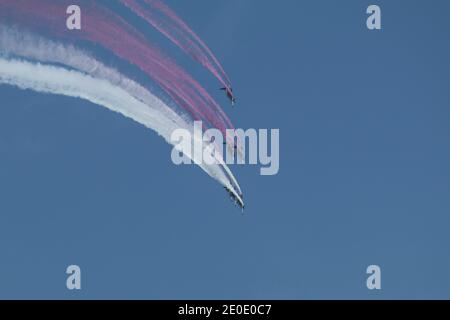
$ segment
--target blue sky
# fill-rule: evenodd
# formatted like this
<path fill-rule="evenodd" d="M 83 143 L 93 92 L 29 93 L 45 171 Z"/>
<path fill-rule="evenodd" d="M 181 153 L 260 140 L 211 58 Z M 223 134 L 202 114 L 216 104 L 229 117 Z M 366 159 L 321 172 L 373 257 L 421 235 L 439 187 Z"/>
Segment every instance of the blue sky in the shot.
<path fill-rule="evenodd" d="M 221 187 L 195 166 L 176 167 L 170 160 L 170 146 L 152 132 L 119 115 L 81 100 L 26 92 L 0 85 L 0 298 L 36 298 L 215 299 L 450 298 L 450 234 L 450 123 L 450 73 L 447 13 L 450 7 L 447 1 L 311 1 L 201 0 L 167 2 L 183 17 L 216 53 L 233 81 L 239 105 L 232 110 L 218 91 L 216 81 L 187 58 L 179 59 L 217 98 L 238 128 L 280 128 L 280 174 L 270 177 L 260 176 L 258 166 L 232 167 L 245 193 L 247 208 L 244 216 L 234 207 Z M 382 31 L 370 31 L 365 27 L 366 7 L 378 3 L 382 11 Z M 65 268 L 72 263 L 82 268 L 82 291 L 67 291 Z M 372 264 L 380 265 L 382 272 L 382 291 L 367 290 L 365 269 Z M 174 47 L 158 38 L 161 46 L 180 56 Z"/>

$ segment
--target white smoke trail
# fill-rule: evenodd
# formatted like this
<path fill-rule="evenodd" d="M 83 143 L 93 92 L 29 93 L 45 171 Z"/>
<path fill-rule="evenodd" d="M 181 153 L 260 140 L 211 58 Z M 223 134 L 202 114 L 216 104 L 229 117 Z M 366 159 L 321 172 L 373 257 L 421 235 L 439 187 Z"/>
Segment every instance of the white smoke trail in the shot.
<path fill-rule="evenodd" d="M 134 98 L 140 102 L 141 112 L 152 115 L 151 119 L 147 118 L 146 122 L 142 122 L 143 117 L 133 117 L 128 115 L 136 121 L 154 130 L 160 134 L 170 143 L 170 134 L 176 128 L 183 128 L 189 131 L 193 130 L 192 120 L 186 116 L 175 111 L 149 91 L 134 81 L 124 76 L 116 70 L 108 67 L 85 52 L 70 45 L 65 45 L 16 28 L 0 25 L 0 55 L 4 55 L 25 58 L 55 64 L 61 64 L 88 74 L 94 78 L 103 80 L 111 85 L 119 87 Z M 190 158 L 212 177 L 237 194 L 240 199 L 242 194 L 238 183 L 232 173 L 224 162 L 222 156 L 217 151 L 215 154 L 218 165 L 208 165 L 197 161 L 202 155 L 185 153 Z M 127 116 L 127 109 L 123 112 L 109 108 Z M 158 123 L 162 118 L 164 123 Z M 222 146 L 216 146 L 219 151 Z"/>
<path fill-rule="evenodd" d="M 183 116 L 177 113 L 143 87 L 134 81 L 132 81 L 115 70 L 106 66 L 102 63 L 83 51 L 78 49 L 71 45 L 65 45 L 18 29 L 0 25 L 0 54 L 16 56 L 24 58 L 52 64 L 61 64 L 88 74 L 93 77 L 102 79 L 107 81 L 122 88 L 141 101 L 150 106 L 168 114 L 167 116 L 176 118 L 176 115 Z M 190 121 L 185 117 L 185 123 Z M 179 123 L 180 127 L 183 124 Z"/>
<path fill-rule="evenodd" d="M 170 114 L 162 110 L 166 109 L 163 102 L 148 92 L 144 95 L 152 98 L 154 105 L 148 105 L 131 95 L 127 90 L 104 79 L 97 79 L 89 75 L 73 70 L 68 70 L 64 68 L 15 59 L 0 57 L 0 84 L 8 84 L 24 89 L 28 89 L 38 92 L 55 94 L 84 99 L 119 113 L 155 131 L 163 137 L 168 143 L 172 144 L 170 137 L 172 132 L 181 126 L 186 128 L 190 127 L 186 121 L 174 113 Z M 236 192 L 232 182 L 234 177 L 230 180 L 227 170 L 218 165 L 201 164 L 200 167 L 208 174 L 230 190 Z M 134 84 L 132 81 L 119 77 L 120 83 Z M 193 155 L 187 154 L 185 155 L 192 158 Z"/>

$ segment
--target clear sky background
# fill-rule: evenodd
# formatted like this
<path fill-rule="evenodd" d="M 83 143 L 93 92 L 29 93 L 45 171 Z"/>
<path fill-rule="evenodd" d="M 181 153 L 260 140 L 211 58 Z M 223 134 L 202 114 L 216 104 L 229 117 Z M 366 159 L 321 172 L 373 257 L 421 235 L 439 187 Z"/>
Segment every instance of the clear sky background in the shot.
<path fill-rule="evenodd" d="M 171 147 L 149 130 L 119 115 L 82 100 L 23 91 L 0 85 L 0 298 L 242 299 L 381 298 L 450 298 L 450 82 L 449 1 L 377 1 L 219 0 L 174 1 L 167 1 L 209 45 L 223 63 L 234 84 L 238 105 L 231 110 L 214 79 L 188 59 L 179 58 L 222 104 L 237 128 L 279 128 L 281 136 L 280 174 L 263 178 L 256 166 L 232 167 L 245 193 L 247 208 L 244 216 L 230 201 L 223 189 L 196 166 L 175 167 L 170 160 Z M 366 27 L 366 9 L 371 3 L 382 6 L 382 31 L 369 31 Z M 366 287 L 366 267 L 372 264 L 380 265 L 382 272 L 382 291 L 369 291 Z M 66 290 L 66 266 L 76 264 L 82 268 L 82 291 Z M 176 57 L 180 52 L 161 38 L 158 43 Z"/>

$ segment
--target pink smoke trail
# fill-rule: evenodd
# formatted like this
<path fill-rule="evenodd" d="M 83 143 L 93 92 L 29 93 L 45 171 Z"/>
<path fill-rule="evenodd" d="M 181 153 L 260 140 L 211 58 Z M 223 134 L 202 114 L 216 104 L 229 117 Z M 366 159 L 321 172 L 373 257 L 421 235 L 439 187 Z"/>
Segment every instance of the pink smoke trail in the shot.
<path fill-rule="evenodd" d="M 11 12 L 20 17 L 22 23 L 32 28 L 43 29 L 65 39 L 72 39 L 76 37 L 102 46 L 121 58 L 128 61 L 137 66 L 157 83 L 176 103 L 182 107 L 196 120 L 203 120 L 224 132 L 226 128 L 232 128 L 231 123 L 219 106 L 199 83 L 197 82 L 180 67 L 164 56 L 149 44 L 147 40 L 135 29 L 119 16 L 90 2 L 82 5 L 82 31 L 68 31 L 65 27 L 66 15 L 65 11 L 70 1 L 61 1 L 57 2 L 46 0 L 35 1 L 17 0 L 0 0 L 1 7 L 0 16 L 6 20 L 11 17 Z"/>
<path fill-rule="evenodd" d="M 149 6 L 145 7 L 134 0 L 119 0 L 126 6 L 139 16 L 144 19 L 179 47 L 193 59 L 201 64 L 215 76 L 224 87 L 231 87 L 231 82 L 217 58 L 208 47 L 200 38 L 180 17 L 165 4 L 158 0 L 142 0 Z"/>

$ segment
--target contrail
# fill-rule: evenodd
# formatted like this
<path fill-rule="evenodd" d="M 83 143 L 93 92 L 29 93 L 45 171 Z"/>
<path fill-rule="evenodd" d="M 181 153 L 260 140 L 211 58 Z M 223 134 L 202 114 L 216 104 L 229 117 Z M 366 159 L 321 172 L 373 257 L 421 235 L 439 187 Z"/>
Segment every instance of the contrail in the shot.
<path fill-rule="evenodd" d="M 151 45 L 141 33 L 115 13 L 98 5 L 94 1 L 78 0 L 83 9 L 83 26 L 81 31 L 70 31 L 65 28 L 66 10 L 71 1 L 67 0 L 52 1 L 48 0 L 31 1 L 23 0 L 0 0 L 0 23 L 21 27 L 5 27 L 0 24 L 0 84 L 12 85 L 20 88 L 84 99 L 122 114 L 155 131 L 171 144 L 170 136 L 175 129 L 183 128 L 191 131 L 193 122 L 200 119 L 207 127 L 214 127 L 225 133 L 226 129 L 233 129 L 232 124 L 221 108 L 199 83 L 192 78 L 186 71 Z M 77 47 L 87 44 L 103 47 L 109 53 L 136 67 L 156 84 L 156 88 L 147 88 L 127 77 L 117 70 L 106 66 L 92 55 Z M 197 161 L 199 155 L 185 153 L 206 172 L 233 193 L 234 197 L 242 203 L 242 192 L 235 178 L 223 160 L 221 152 L 215 152 L 218 164 L 210 165 Z M 54 41 L 24 31 L 37 29 L 40 33 L 58 40 Z M 234 142 L 229 142 L 228 147 L 233 149 Z M 223 146 L 216 146 L 216 150 L 221 151 Z"/>
<path fill-rule="evenodd" d="M 0 17 L 7 19 L 12 16 L 18 17 L 21 25 L 30 28 L 37 28 L 57 37 L 71 41 L 75 39 L 85 40 L 100 45 L 117 56 L 135 65 L 158 84 L 173 100 L 194 118 L 220 130 L 225 133 L 226 128 L 233 128 L 231 122 L 220 107 L 204 88 L 179 66 L 151 45 L 142 34 L 119 16 L 107 9 L 102 7 L 91 1 L 80 1 L 83 5 L 83 26 L 81 32 L 71 32 L 65 29 L 65 8 L 72 2 L 64 0 L 56 2 L 52 0 L 29 1 L 25 0 L 0 0 Z"/>
<path fill-rule="evenodd" d="M 127 91 L 104 80 L 95 78 L 77 71 L 39 63 L 33 63 L 16 59 L 7 59 L 0 56 L 0 84 L 6 84 L 43 93 L 62 95 L 86 100 L 121 114 L 157 132 L 168 142 L 173 144 L 170 138 L 171 133 L 178 128 L 183 119 L 171 119 L 160 109 L 164 109 L 163 103 L 155 97 L 153 102 L 160 105 L 156 108 L 148 105 L 131 96 Z M 235 192 L 236 196 L 242 197 L 234 186 L 234 177 L 231 181 L 228 175 L 230 171 L 217 164 L 209 165 L 203 163 L 199 166 L 212 177 L 226 187 Z M 188 153 L 186 155 L 195 161 L 196 156 Z M 188 127 L 187 123 L 183 126 Z"/>
<path fill-rule="evenodd" d="M 119 0 L 126 6 L 146 21 L 163 34 L 193 59 L 202 65 L 214 75 L 224 87 L 231 87 L 231 83 L 221 64 L 209 48 L 193 30 L 173 11 L 169 7 L 159 0 L 143 0 L 144 4 L 136 0 Z"/>

